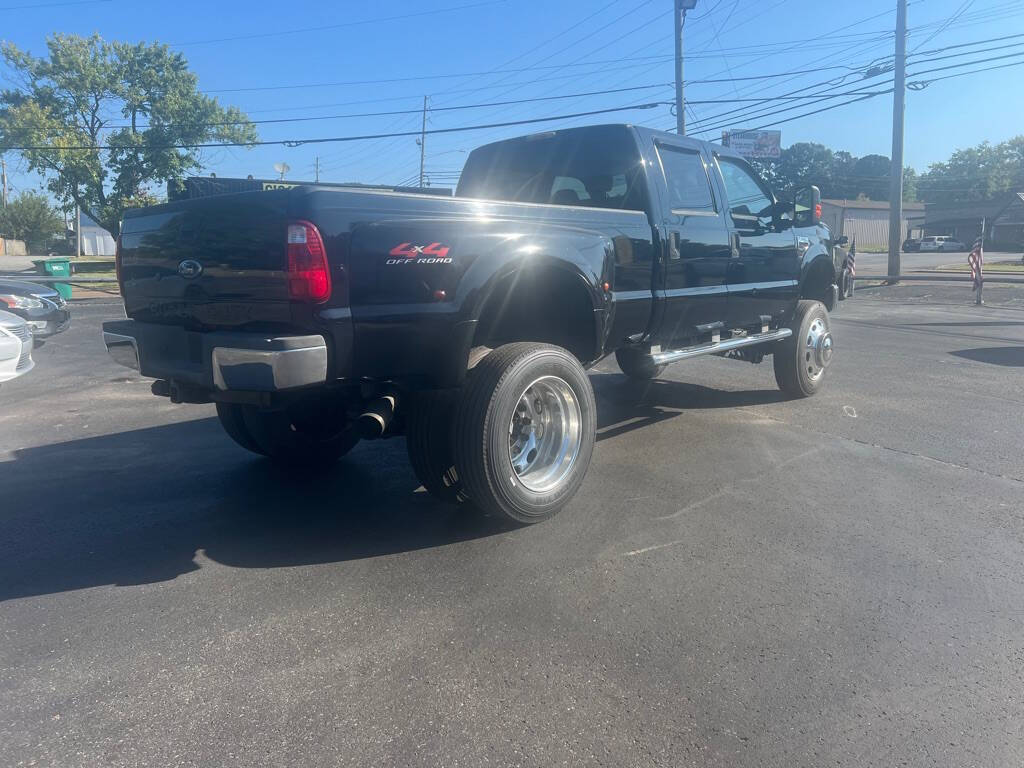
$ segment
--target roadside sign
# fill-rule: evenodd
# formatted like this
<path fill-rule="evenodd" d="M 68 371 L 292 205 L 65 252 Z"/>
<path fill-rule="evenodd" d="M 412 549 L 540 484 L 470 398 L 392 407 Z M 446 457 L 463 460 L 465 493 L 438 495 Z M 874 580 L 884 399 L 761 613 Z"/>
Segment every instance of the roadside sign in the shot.
<path fill-rule="evenodd" d="M 756 159 L 778 159 L 781 154 L 781 130 L 772 130 L 735 131 L 722 131 L 722 144 L 734 150 L 744 157 Z"/>

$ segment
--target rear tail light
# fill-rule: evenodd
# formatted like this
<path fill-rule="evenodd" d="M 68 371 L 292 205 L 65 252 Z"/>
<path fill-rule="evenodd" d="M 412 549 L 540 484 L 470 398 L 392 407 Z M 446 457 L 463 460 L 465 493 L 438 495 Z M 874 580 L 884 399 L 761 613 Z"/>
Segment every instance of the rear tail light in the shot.
<path fill-rule="evenodd" d="M 314 225 L 307 221 L 295 221 L 288 224 L 287 237 L 287 271 L 290 299 L 322 303 L 331 296 L 331 278 L 324 245 L 320 233 Z"/>

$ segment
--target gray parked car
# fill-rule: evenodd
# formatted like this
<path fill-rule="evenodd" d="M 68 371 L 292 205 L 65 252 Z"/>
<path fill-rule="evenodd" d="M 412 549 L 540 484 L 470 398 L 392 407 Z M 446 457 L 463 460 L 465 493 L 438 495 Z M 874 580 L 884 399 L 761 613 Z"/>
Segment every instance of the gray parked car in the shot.
<path fill-rule="evenodd" d="M 0 311 L 0 383 L 8 381 L 29 372 L 35 366 L 31 355 L 33 347 L 33 339 L 32 332 L 25 320 L 11 313 L 4 311 Z"/>

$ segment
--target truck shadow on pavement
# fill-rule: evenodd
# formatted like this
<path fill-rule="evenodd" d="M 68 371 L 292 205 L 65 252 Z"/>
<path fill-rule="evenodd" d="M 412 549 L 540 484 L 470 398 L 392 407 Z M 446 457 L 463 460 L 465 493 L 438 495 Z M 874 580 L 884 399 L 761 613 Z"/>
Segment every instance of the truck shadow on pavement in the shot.
<path fill-rule="evenodd" d="M 951 355 L 973 361 L 1008 367 L 1024 367 L 1024 346 L 1003 346 L 1001 347 L 991 347 L 967 349 L 949 352 Z"/>
<path fill-rule="evenodd" d="M 734 391 L 714 389 L 700 385 L 663 379 L 644 381 L 633 380 L 620 373 L 592 373 L 590 377 L 598 402 L 598 441 L 608 439 L 676 417 L 687 411 L 750 406 L 784 402 L 790 399 L 785 393 L 773 388 Z"/>
<path fill-rule="evenodd" d="M 0 600 L 111 584 L 124 585 L 161 582 L 198 569 L 194 559 L 200 549 L 208 559 L 233 567 L 268 568 L 353 560 L 434 547 L 513 531 L 509 526 L 475 512 L 437 503 L 421 490 L 407 462 L 403 439 L 362 443 L 326 473 L 287 472 L 236 447 L 222 432 L 216 419 L 201 419 L 16 451 L 14 460 L 0 463 L 0 488 L 4 489 L 0 518 L 5 534 L 0 540 Z"/>
<path fill-rule="evenodd" d="M 349 561 L 436 547 L 496 535 L 515 535 L 515 528 L 468 507 L 458 508 L 438 503 L 421 490 L 409 466 L 403 439 L 365 442 L 325 472 L 283 470 L 240 449 L 224 435 L 216 418 L 205 418 L 16 450 L 13 460 L 0 462 L 0 526 L 0 601 L 106 585 L 136 585 L 167 581 L 199 569 L 203 557 L 234 568 L 274 568 Z M 598 398 L 599 440 L 641 428 L 693 409 L 726 408 L 777 402 L 786 398 L 776 390 L 725 391 L 671 381 L 632 382 L 620 373 L 591 375 Z"/>

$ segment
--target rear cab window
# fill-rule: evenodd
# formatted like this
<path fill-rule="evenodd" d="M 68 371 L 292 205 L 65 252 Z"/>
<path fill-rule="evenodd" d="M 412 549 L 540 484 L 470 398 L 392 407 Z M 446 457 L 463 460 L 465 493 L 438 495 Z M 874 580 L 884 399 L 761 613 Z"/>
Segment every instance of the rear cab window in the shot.
<path fill-rule="evenodd" d="M 615 126 L 539 134 L 480 147 L 471 153 L 463 170 L 456 192 L 457 196 L 509 201 L 644 211 L 648 209 L 646 181 L 640 153 L 635 140 L 627 128 Z"/>

